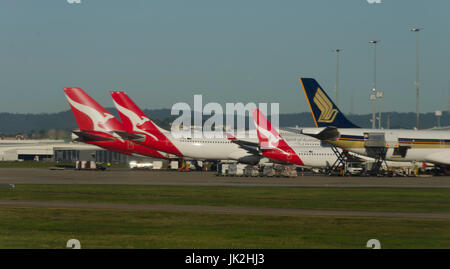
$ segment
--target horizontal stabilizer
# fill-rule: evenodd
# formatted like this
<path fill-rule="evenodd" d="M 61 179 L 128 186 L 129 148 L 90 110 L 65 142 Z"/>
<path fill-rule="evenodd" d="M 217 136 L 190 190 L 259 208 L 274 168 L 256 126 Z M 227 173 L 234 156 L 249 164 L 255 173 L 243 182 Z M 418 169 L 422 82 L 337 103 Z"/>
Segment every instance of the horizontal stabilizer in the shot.
<path fill-rule="evenodd" d="M 144 142 L 146 138 L 144 134 L 135 133 L 123 131 L 116 131 L 117 134 L 124 139 L 128 140 L 132 140 L 138 142 Z"/>
<path fill-rule="evenodd" d="M 336 140 L 340 137 L 340 133 L 336 127 L 327 127 L 323 128 L 306 128 L 302 129 L 302 134 L 311 136 L 320 140 Z"/>
<path fill-rule="evenodd" d="M 227 139 L 236 144 L 241 148 L 252 154 L 256 155 L 260 155 L 260 148 L 259 143 L 252 142 L 238 139 L 231 134 L 227 133 Z"/>
<path fill-rule="evenodd" d="M 73 141 L 81 142 L 90 141 L 111 141 L 115 140 L 114 138 L 97 135 L 81 131 L 71 131 L 79 138 L 74 139 Z"/>

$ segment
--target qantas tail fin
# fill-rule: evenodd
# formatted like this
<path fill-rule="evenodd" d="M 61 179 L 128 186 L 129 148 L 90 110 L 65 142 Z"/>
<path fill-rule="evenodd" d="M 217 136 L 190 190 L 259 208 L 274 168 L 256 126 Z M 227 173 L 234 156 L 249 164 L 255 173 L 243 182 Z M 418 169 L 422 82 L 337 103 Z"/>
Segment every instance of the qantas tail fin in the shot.
<path fill-rule="evenodd" d="M 326 127 L 331 126 L 341 128 L 360 128 L 348 120 L 344 115 L 328 96 L 315 79 L 309 78 L 299 78 L 301 83 L 309 105 L 316 127 Z"/>
<path fill-rule="evenodd" d="M 127 131 L 143 131 L 159 137 L 162 133 L 160 128 L 150 120 L 136 104 L 129 97 L 125 92 L 121 91 L 111 91 L 110 93 L 113 99 L 115 107 L 118 111 L 123 124 Z"/>
<path fill-rule="evenodd" d="M 300 159 L 295 152 L 286 142 L 280 135 L 276 129 L 272 127 L 270 123 L 264 115 L 259 109 L 253 109 L 252 111 L 254 123 L 257 130 L 258 140 L 264 155 L 269 157 L 269 158 L 296 164 L 303 165 L 303 163 Z"/>
<path fill-rule="evenodd" d="M 270 123 L 262 112 L 258 109 L 253 109 L 252 112 L 255 125 L 257 132 L 258 137 L 261 147 L 266 148 L 278 148 L 283 140 L 283 139 L 276 130 L 276 129 L 272 127 Z"/>
<path fill-rule="evenodd" d="M 78 125 L 81 130 L 91 130 L 105 132 L 117 130 L 121 130 L 122 126 L 120 122 L 104 108 L 99 104 L 85 92 L 80 88 L 64 88 L 65 95 L 67 99 L 75 118 Z"/>

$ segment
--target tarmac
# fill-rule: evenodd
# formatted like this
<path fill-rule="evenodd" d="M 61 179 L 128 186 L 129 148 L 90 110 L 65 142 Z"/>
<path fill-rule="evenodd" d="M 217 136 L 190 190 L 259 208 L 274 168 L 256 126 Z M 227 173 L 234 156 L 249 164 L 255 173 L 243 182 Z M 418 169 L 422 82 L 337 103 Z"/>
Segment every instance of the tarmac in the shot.
<path fill-rule="evenodd" d="M 104 171 L 68 170 L 54 170 L 38 168 L 2 168 L 0 171 L 0 185 L 11 184 L 80 184 L 113 185 L 131 185 L 198 186 L 263 186 L 286 187 L 302 187 L 367 188 L 450 188 L 450 177 L 446 176 L 426 177 L 335 177 L 319 175 L 300 175 L 294 178 L 270 177 L 230 177 L 218 176 L 213 172 L 202 172 L 152 171 L 121 169 L 112 169 Z"/>

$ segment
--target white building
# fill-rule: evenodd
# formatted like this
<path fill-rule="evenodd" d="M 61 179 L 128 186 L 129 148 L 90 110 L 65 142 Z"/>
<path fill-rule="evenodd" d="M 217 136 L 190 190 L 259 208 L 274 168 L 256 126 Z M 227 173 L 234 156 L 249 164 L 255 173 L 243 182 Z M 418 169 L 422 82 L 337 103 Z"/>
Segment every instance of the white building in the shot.
<path fill-rule="evenodd" d="M 66 142 L 63 140 L 0 140 L 0 161 L 11 161 L 28 160 L 66 162 L 74 162 L 79 160 L 116 163 L 128 163 L 132 160 L 139 161 L 147 160 L 152 158 L 130 156 L 106 150 L 96 146 L 78 142 Z"/>
<path fill-rule="evenodd" d="M 100 149 L 99 147 L 80 143 L 69 143 L 62 140 L 0 140 L 0 161 L 34 160 L 52 159 L 54 155 L 55 150 L 59 148 L 69 149 L 74 150 L 90 150 L 95 151 Z"/>

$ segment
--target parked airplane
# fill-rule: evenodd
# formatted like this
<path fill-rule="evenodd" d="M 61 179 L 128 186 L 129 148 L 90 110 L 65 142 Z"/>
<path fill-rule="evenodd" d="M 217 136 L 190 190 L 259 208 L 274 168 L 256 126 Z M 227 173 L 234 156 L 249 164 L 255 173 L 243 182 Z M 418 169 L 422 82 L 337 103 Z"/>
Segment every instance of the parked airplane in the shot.
<path fill-rule="evenodd" d="M 249 164 L 255 164 L 259 163 L 261 156 L 258 151 L 258 143 L 249 141 L 245 146 L 241 146 L 230 141 L 226 138 L 197 138 L 193 137 L 181 138 L 174 137 L 171 132 L 163 129 L 154 124 L 128 96 L 125 92 L 117 91 L 110 92 L 126 131 L 116 132 L 124 139 L 128 139 L 146 147 L 162 151 L 179 156 L 200 160 L 231 160 Z"/>
<path fill-rule="evenodd" d="M 313 167 L 318 167 L 322 168 L 331 166 L 338 160 L 336 155 L 329 146 L 322 146 L 319 140 L 313 139 L 304 140 L 304 135 L 294 134 L 292 135 L 299 137 L 303 136 L 303 139 L 299 141 L 295 140 L 289 143 L 278 133 L 276 129 L 272 127 L 270 123 L 262 112 L 256 108 L 252 112 L 255 125 L 260 145 L 262 155 L 276 162 L 295 164 L 300 166 Z"/>
<path fill-rule="evenodd" d="M 301 83 L 313 116 L 317 128 L 303 128 L 301 132 L 352 152 L 376 158 L 380 158 L 395 161 L 412 161 L 429 162 L 438 165 L 450 165 L 450 132 L 437 130 L 414 130 L 392 129 L 368 129 L 360 128 L 349 121 L 335 105 L 315 79 L 309 78 L 300 78 Z"/>
<path fill-rule="evenodd" d="M 77 129 L 72 132 L 78 137 L 76 140 L 85 143 L 95 145 L 105 149 L 120 153 L 129 155 L 153 157 L 158 158 L 165 158 L 169 157 L 168 154 L 159 152 L 154 150 L 124 139 L 113 131 L 117 131 L 124 130 L 121 123 L 113 116 L 80 88 L 64 88 L 64 92 L 79 127 L 78 131 Z"/>

